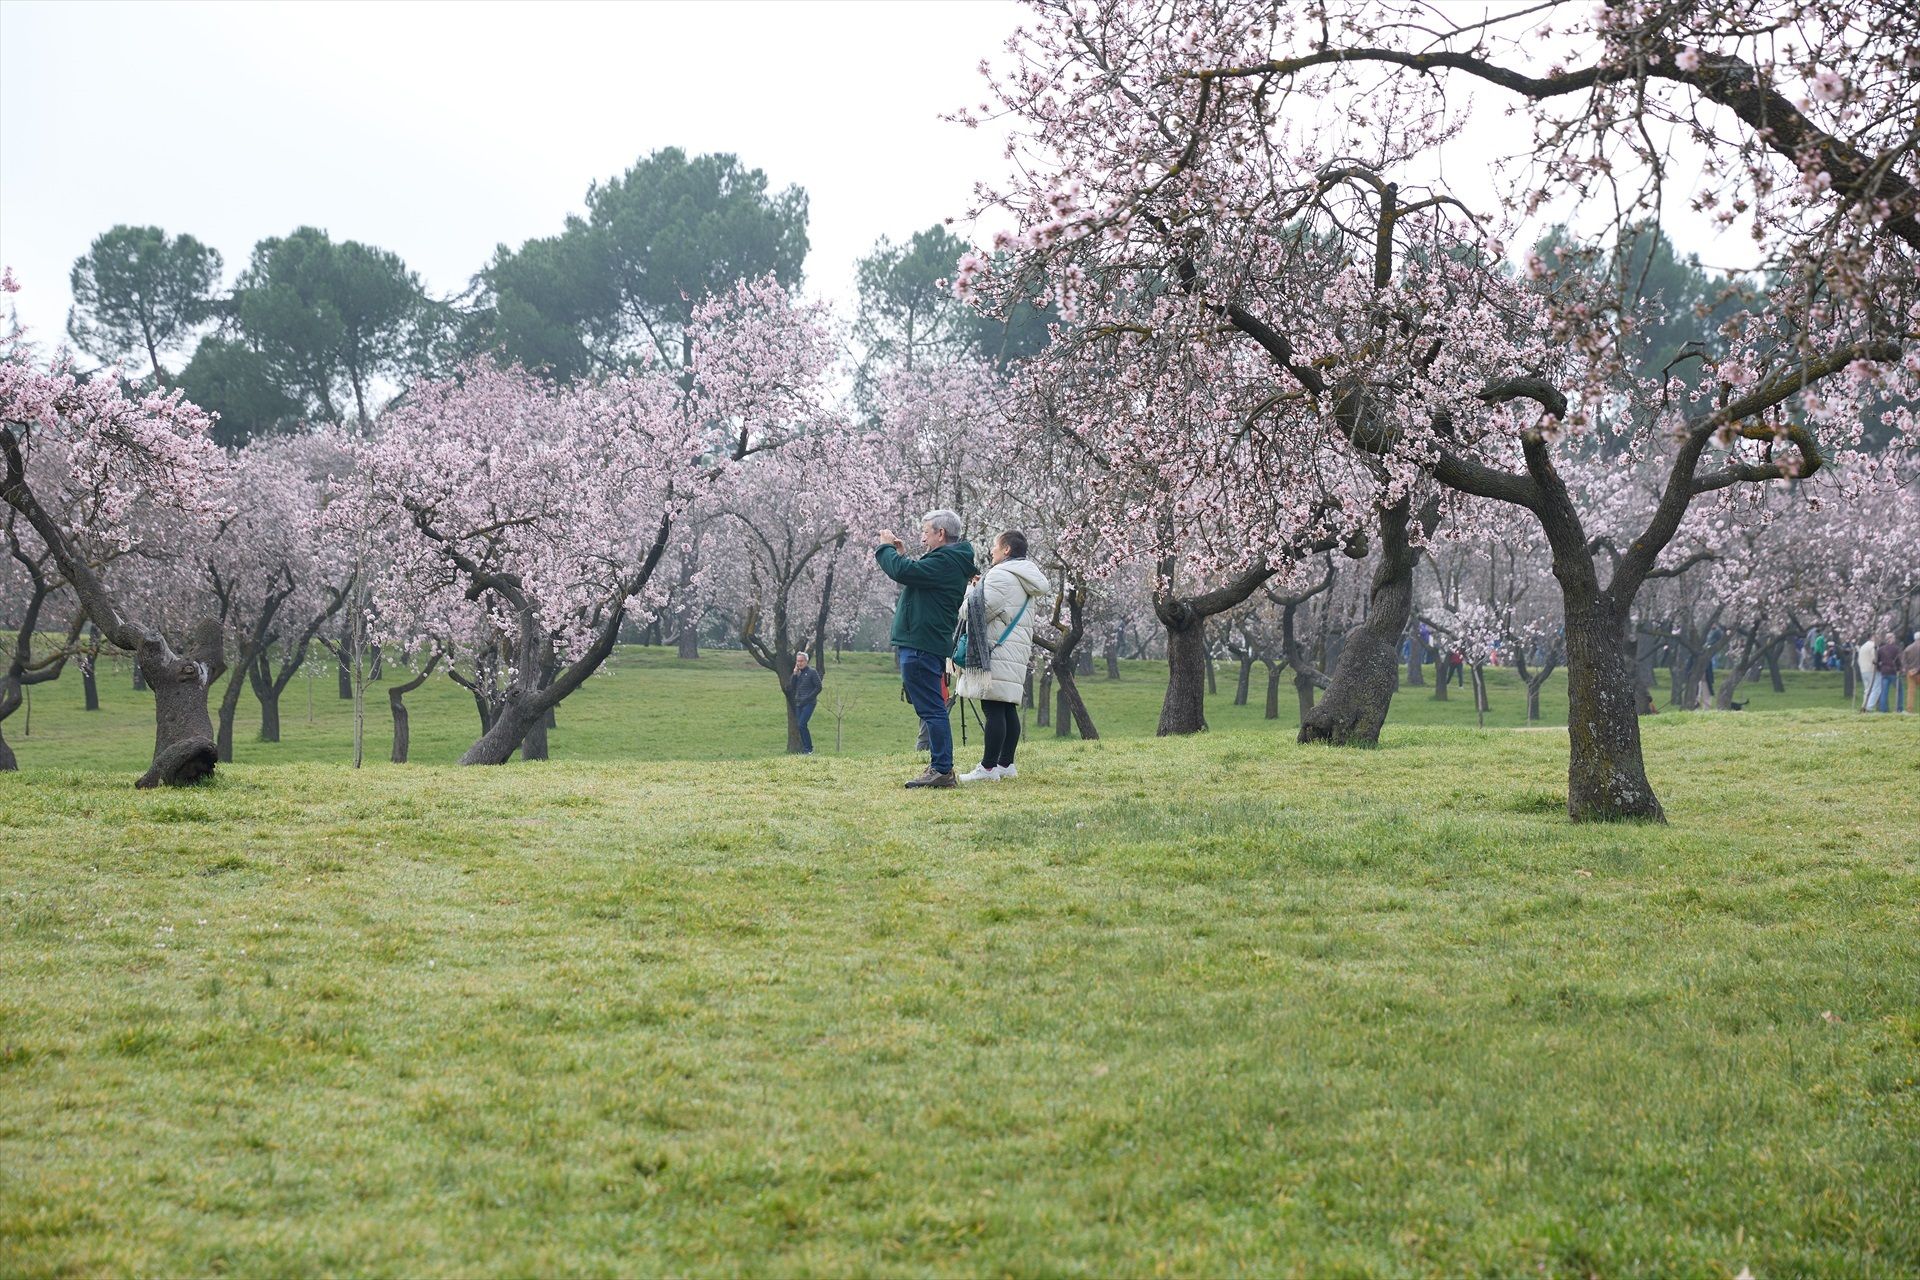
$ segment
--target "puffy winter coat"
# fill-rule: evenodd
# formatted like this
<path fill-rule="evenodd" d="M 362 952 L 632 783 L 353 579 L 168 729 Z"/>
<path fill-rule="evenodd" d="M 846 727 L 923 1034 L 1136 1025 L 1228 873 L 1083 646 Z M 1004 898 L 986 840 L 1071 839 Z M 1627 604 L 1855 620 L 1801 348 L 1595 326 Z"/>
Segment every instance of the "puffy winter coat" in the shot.
<path fill-rule="evenodd" d="M 1030 559 L 1009 559 L 988 569 L 974 590 L 984 592 L 988 638 L 996 642 L 991 658 L 991 685 L 983 700 L 1018 703 L 1022 697 L 1031 653 L 1033 629 L 1041 617 L 1050 586 L 1048 578 Z M 1020 619 L 1003 643 L 998 640 L 1018 614 Z"/>

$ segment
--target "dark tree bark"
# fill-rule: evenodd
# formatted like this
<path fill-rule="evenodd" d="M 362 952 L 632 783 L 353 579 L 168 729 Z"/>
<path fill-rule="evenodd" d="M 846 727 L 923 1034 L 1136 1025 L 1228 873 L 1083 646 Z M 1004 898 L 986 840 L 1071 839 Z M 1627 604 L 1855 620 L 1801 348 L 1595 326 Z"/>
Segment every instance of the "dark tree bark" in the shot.
<path fill-rule="evenodd" d="M 1759 650 L 1763 647 L 1759 637 L 1760 624 L 1756 624 L 1741 635 L 1741 650 L 1736 660 L 1729 665 L 1716 690 L 1714 705 L 1717 710 L 1732 710 L 1735 693 L 1766 657 Z M 1777 653 L 1776 643 L 1764 647 Z"/>
<path fill-rule="evenodd" d="M 1296 672 L 1294 679 L 1298 705 L 1299 721 L 1303 726 L 1314 710 L 1316 690 L 1321 686 L 1309 671 L 1301 670 Z"/>
<path fill-rule="evenodd" d="M 344 655 L 352 653 L 352 627 L 344 622 L 337 646 L 334 650 L 336 656 L 337 690 L 339 699 L 349 701 L 353 699 L 353 684 L 351 667 Z"/>
<path fill-rule="evenodd" d="M 1590 574 L 1585 582 L 1576 577 L 1571 589 L 1562 578 L 1567 624 L 1570 759 L 1568 812 L 1576 821 L 1633 818 L 1664 822 L 1664 813 L 1645 774 L 1627 629 L 1628 619 L 1602 596 Z"/>
<path fill-rule="evenodd" d="M 236 590 L 216 571 L 212 571 L 212 585 L 225 619 L 240 626 L 238 653 L 219 706 L 216 750 L 220 763 L 231 763 L 233 759 L 233 728 L 241 693 L 272 642 L 272 627 L 280 609 L 296 588 L 292 576 L 283 565 L 278 576 L 266 590 L 250 623 L 240 617 L 241 607 Z"/>
<path fill-rule="evenodd" d="M 1050 684 L 1056 690 L 1054 714 L 1051 723 L 1057 737 L 1067 737 L 1076 730 L 1083 740 L 1097 740 L 1099 735 L 1078 688 L 1075 672 L 1077 668 L 1076 654 L 1086 634 L 1085 606 L 1087 594 L 1085 585 L 1067 576 L 1063 582 L 1063 589 L 1057 598 L 1049 636 L 1036 629 L 1033 643 L 1048 654 L 1037 704 L 1036 727 L 1049 727 L 1048 692 Z"/>
<path fill-rule="evenodd" d="M 78 662 L 82 677 L 84 710 L 90 712 L 100 710 L 97 675 L 97 664 L 101 646 L 97 627 L 88 623 L 89 638 L 86 651 L 79 655 Z"/>
<path fill-rule="evenodd" d="M 1343 746 L 1375 746 L 1388 714 L 1398 678 L 1398 641 L 1410 617 L 1418 552 L 1411 543 L 1412 495 L 1381 510 L 1380 557 L 1371 584 L 1369 609 L 1364 621 L 1348 631 L 1325 694 L 1301 727 L 1297 740 Z M 1438 517 L 1438 497 L 1424 499 L 1418 516 L 1423 527 L 1430 529 Z"/>
<path fill-rule="evenodd" d="M 1656 660 L 1662 638 L 1643 624 L 1637 631 L 1634 638 L 1635 654 L 1635 693 L 1637 712 L 1643 716 L 1657 713 L 1653 695 Z"/>
<path fill-rule="evenodd" d="M 273 665 L 274 645 L 271 640 L 260 648 L 256 658 L 248 667 L 247 676 L 261 710 L 260 742 L 276 743 L 281 740 L 281 698 L 308 658 L 313 643 L 327 623 L 345 605 L 348 591 L 327 589 L 326 605 L 318 615 L 309 619 L 291 643 L 281 643 L 282 665 L 276 674 Z"/>
<path fill-rule="evenodd" d="M 1169 680 L 1157 729 L 1159 736 L 1180 735 L 1204 731 L 1208 727 L 1204 712 L 1206 692 L 1204 630 L 1198 625 L 1174 626 L 1168 625 L 1166 638 Z"/>
<path fill-rule="evenodd" d="M 1053 679 L 1050 661 L 1042 673 L 1034 703 L 1036 715 L 1035 724 L 1037 728 L 1048 728 L 1051 724 L 1052 683 Z"/>
<path fill-rule="evenodd" d="M 1255 659 L 1250 651 L 1243 650 L 1238 654 L 1239 664 L 1234 701 L 1234 706 L 1246 706 L 1249 698 L 1251 679 Z"/>
<path fill-rule="evenodd" d="M 1530 667 L 1526 659 L 1524 644 L 1515 642 L 1513 648 L 1515 670 L 1522 680 L 1526 694 L 1527 720 L 1531 723 L 1540 720 L 1540 696 L 1543 686 L 1562 661 L 1558 645 L 1549 645 L 1543 648 L 1540 665 L 1536 668 Z M 1479 709 L 1483 712 L 1489 708 L 1483 706 Z M 1636 704 L 1640 700 L 1636 693 Z"/>
<path fill-rule="evenodd" d="M 545 715 L 536 715 L 521 741 L 519 752 L 523 762 L 544 761 L 550 758 L 549 752 L 547 718 Z"/>
<path fill-rule="evenodd" d="M 1282 664 L 1274 661 L 1267 661 L 1265 665 L 1267 670 L 1267 683 L 1264 718 L 1270 720 L 1278 720 L 1279 710 Z"/>
<path fill-rule="evenodd" d="M 1211 617 L 1236 607 L 1273 576 L 1275 570 L 1263 563 L 1252 567 L 1213 591 L 1190 597 L 1179 597 L 1169 589 L 1155 590 L 1154 609 L 1165 629 L 1169 680 L 1156 732 L 1159 737 L 1202 732 L 1208 727 L 1204 711 L 1206 694 L 1211 686 L 1211 661 L 1206 642 L 1206 624 Z M 1162 562 L 1158 579 L 1164 584 L 1172 583 L 1172 562 Z"/>
<path fill-rule="evenodd" d="M 1324 672 L 1309 662 L 1296 636 L 1296 616 L 1298 608 L 1312 596 L 1330 588 L 1334 580 L 1333 564 L 1329 559 L 1323 581 L 1316 587 L 1300 594 L 1279 598 L 1282 606 L 1281 644 L 1284 660 L 1295 672 L 1294 678 L 1299 710 L 1299 723 L 1304 726 L 1314 709 L 1316 689 L 1327 687 L 1328 680 Z M 1270 690 L 1270 701 L 1275 695 Z"/>
<path fill-rule="evenodd" d="M 248 678 L 259 706 L 261 718 L 257 739 L 264 743 L 277 743 L 281 741 L 281 722 L 280 695 L 283 687 L 272 678 L 269 657 L 263 652 L 249 671 Z"/>
<path fill-rule="evenodd" d="M 208 707 L 210 685 L 225 669 L 220 623 L 208 618 L 197 625 L 185 654 L 175 654 L 162 637 L 152 636 L 136 648 L 136 658 L 156 699 L 156 746 L 150 769 L 135 784 L 137 788 L 189 785 L 213 774 L 219 758 Z"/>
<path fill-rule="evenodd" d="M 1417 627 L 1413 627 L 1408 630 L 1406 640 L 1408 648 L 1406 683 L 1411 686 L 1420 686 L 1424 684 L 1423 665 L 1425 661 L 1425 649 Z"/>

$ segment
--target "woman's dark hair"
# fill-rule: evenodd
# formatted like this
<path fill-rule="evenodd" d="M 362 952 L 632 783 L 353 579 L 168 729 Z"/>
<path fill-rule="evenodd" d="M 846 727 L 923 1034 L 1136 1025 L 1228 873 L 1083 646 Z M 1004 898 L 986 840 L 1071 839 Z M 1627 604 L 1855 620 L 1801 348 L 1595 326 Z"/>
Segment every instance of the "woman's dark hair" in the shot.
<path fill-rule="evenodd" d="M 1007 549 L 1010 558 L 1026 558 L 1028 554 L 1028 541 L 1023 531 L 1009 530 L 1000 534 L 997 541 Z"/>

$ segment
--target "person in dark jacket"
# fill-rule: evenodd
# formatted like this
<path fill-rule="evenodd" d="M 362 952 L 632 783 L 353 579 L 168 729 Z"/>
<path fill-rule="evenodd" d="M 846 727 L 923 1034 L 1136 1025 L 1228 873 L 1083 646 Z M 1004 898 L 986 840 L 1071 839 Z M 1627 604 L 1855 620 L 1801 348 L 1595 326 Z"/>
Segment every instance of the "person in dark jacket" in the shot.
<path fill-rule="evenodd" d="M 926 730 L 932 757 L 926 772 L 904 784 L 910 788 L 949 788 L 957 786 L 945 684 L 945 664 L 951 654 L 959 610 L 976 568 L 972 545 L 960 539 L 961 520 L 955 511 L 940 509 L 923 516 L 921 540 L 925 554 L 915 559 L 905 555 L 903 541 L 890 531 L 881 531 L 875 554 L 880 569 L 901 586 L 890 634 L 908 697 Z"/>
<path fill-rule="evenodd" d="M 1875 651 L 1873 668 L 1875 681 L 1872 699 L 1880 713 L 1890 712 L 1890 697 L 1901 672 L 1902 652 L 1892 632 L 1882 634 Z"/>
<path fill-rule="evenodd" d="M 811 666 L 808 653 L 796 653 L 791 685 L 791 692 L 800 739 L 802 754 L 811 755 L 814 749 L 809 729 L 809 721 L 814 711 L 823 683 L 823 675 Z"/>

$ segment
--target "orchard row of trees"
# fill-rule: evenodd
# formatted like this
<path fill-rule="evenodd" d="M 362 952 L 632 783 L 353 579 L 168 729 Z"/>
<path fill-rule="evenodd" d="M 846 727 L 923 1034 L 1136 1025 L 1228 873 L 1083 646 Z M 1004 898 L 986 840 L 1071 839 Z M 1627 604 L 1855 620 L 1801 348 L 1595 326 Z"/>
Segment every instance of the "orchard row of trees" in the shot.
<path fill-rule="evenodd" d="M 1026 528 L 1059 586 L 1041 637 L 1038 701 L 1091 737 L 1076 681 L 1089 645 L 1145 638 L 1170 664 L 1162 733 L 1201 730 L 1211 665 L 1223 654 L 1294 674 L 1303 741 L 1372 745 L 1402 684 L 1402 642 L 1425 631 L 1477 673 L 1496 651 L 1512 656 L 1531 689 L 1563 668 L 1569 691 L 1569 813 L 1576 819 L 1661 818 L 1638 736 L 1662 662 L 1686 705 L 1717 646 L 1738 683 L 1811 625 L 1860 634 L 1913 623 L 1919 523 L 1910 475 L 1920 377 L 1920 230 L 1911 111 L 1920 21 L 1839 0 L 1640 0 L 1593 9 L 1556 3 L 1451 27 L 1424 6 L 1374 2 L 1316 6 L 1036 0 L 984 107 L 1014 124 L 1013 177 L 982 197 L 1012 228 L 973 251 L 936 228 L 863 264 L 855 343 L 792 292 L 804 243 L 804 200 L 718 159 L 664 152 L 602 188 L 559 236 L 498 255 L 396 399 L 376 406 L 339 356 L 305 386 L 301 431 L 221 449 L 187 389 L 137 381 L 38 361 L 15 340 L 0 390 L 12 598 L 29 599 L 10 683 L 46 677 L 92 630 L 139 658 L 161 715 L 151 782 L 201 777 L 231 745 L 231 710 L 244 677 L 267 700 L 314 642 L 456 679 L 473 693 L 480 727 L 466 763 L 543 756 L 548 719 L 635 628 L 691 646 L 715 619 L 786 687 L 794 651 L 844 639 L 892 597 L 866 561 L 873 529 L 948 504 L 979 529 Z M 1457 100 L 1468 83 L 1500 95 L 1535 132 L 1489 196 L 1437 181 L 1455 147 L 1505 141 Z M 1680 197 L 1753 236 L 1761 270 L 1708 273 L 1648 229 Z M 221 340 L 269 349 L 246 319 L 252 270 L 224 303 Z M 1515 263 L 1506 242 L 1568 202 L 1567 222 Z M 67 644 L 34 657 L 42 617 L 66 622 Z M 224 668 L 223 734 L 207 708 Z"/>

